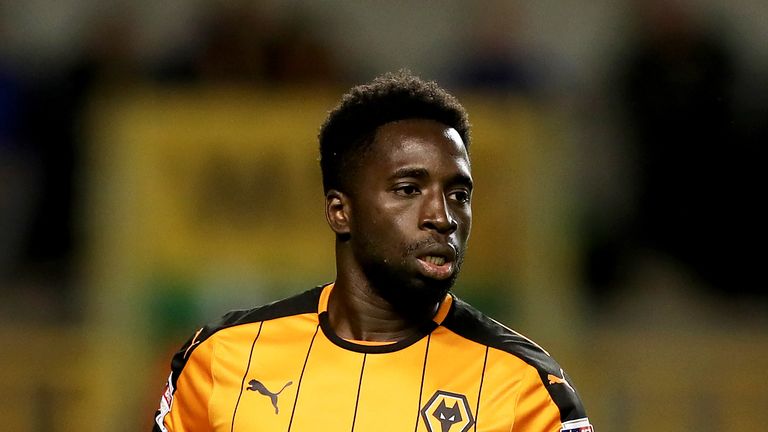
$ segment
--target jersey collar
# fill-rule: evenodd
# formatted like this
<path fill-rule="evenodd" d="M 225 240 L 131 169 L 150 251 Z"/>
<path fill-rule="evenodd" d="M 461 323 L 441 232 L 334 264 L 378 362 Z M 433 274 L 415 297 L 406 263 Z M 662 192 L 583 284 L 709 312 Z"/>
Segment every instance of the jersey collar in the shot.
<path fill-rule="evenodd" d="M 444 320 L 447 316 L 452 306 L 454 298 L 450 293 L 445 296 L 431 322 L 426 324 L 416 333 L 412 336 L 396 342 L 379 344 L 372 344 L 360 341 L 354 341 L 345 339 L 338 336 L 332 329 L 328 315 L 328 302 L 335 283 L 331 283 L 322 288 L 318 304 L 318 315 L 321 329 L 328 339 L 342 348 L 357 352 L 368 353 L 384 353 L 397 351 L 411 345 L 429 334 L 437 328 Z"/>

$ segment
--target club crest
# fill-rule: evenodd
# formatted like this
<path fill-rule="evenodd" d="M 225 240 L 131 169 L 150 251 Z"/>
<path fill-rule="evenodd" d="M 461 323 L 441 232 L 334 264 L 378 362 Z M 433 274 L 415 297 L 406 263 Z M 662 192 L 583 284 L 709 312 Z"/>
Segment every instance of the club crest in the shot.
<path fill-rule="evenodd" d="M 421 416 L 429 432 L 467 432 L 471 428 L 475 421 L 468 402 L 465 395 L 439 390 L 435 393 L 424 406 L 421 411 Z"/>

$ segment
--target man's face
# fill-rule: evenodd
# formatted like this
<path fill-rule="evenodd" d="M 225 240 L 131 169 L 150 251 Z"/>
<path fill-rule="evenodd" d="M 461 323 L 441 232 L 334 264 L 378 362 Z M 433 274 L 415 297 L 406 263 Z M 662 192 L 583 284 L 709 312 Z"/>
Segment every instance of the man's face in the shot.
<path fill-rule="evenodd" d="M 459 272 L 471 226 L 471 200 L 472 184 L 470 163 L 464 143 L 454 129 L 433 120 L 410 119 L 385 124 L 378 129 L 374 141 L 361 159 L 350 189 L 350 242 L 355 258 L 378 294 L 395 306 L 407 309 L 435 303 L 441 300 L 453 284 Z"/>

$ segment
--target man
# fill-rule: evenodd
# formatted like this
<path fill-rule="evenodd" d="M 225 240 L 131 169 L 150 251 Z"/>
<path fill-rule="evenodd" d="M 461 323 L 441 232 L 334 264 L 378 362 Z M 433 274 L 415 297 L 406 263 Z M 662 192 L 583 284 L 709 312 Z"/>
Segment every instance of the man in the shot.
<path fill-rule="evenodd" d="M 406 431 L 453 432 L 480 431 L 592 431 L 579 398 L 560 366 L 540 346 L 485 316 L 449 292 L 459 273 L 471 225 L 472 177 L 468 149 L 470 141 L 468 117 L 458 101 L 435 84 L 402 72 L 383 76 L 366 85 L 353 88 L 328 117 L 319 135 L 327 223 L 336 235 L 336 282 L 263 307 L 230 313 L 217 322 L 199 330 L 173 358 L 171 374 L 155 420 L 154 431 Z"/>

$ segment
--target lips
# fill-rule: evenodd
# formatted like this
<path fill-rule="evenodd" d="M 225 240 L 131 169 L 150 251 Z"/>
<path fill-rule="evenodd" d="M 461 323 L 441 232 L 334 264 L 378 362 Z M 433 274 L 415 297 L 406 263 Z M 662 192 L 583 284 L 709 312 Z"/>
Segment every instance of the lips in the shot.
<path fill-rule="evenodd" d="M 456 251 L 454 247 L 448 244 L 434 243 L 420 250 L 416 251 L 417 260 L 422 274 L 430 278 L 442 280 L 451 277 L 454 272 L 455 267 Z"/>

